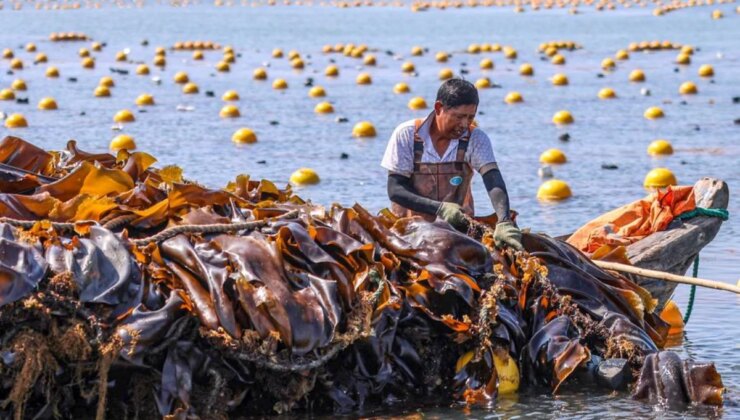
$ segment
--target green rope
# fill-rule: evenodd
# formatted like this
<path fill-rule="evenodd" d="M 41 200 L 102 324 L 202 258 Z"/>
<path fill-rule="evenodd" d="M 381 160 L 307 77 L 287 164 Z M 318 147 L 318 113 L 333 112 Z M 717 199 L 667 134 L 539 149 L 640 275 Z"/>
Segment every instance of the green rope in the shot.
<path fill-rule="evenodd" d="M 720 209 L 708 208 L 696 207 L 695 209 L 681 214 L 676 217 L 679 219 L 689 219 L 698 216 L 718 217 L 724 221 L 728 220 L 729 216 L 729 213 L 727 209 Z"/>
<path fill-rule="evenodd" d="M 683 319 L 684 325 L 687 324 L 690 318 L 692 311 L 695 298 L 696 289 L 696 285 L 692 285 L 689 298 L 687 309 Z M 693 264 L 693 277 L 696 278 L 698 277 L 699 261 L 699 255 L 697 254 Z"/>
<path fill-rule="evenodd" d="M 678 215 L 677 218 L 684 220 L 699 216 L 716 217 L 724 221 L 728 220 L 729 216 L 729 213 L 727 209 L 720 209 L 696 207 L 695 209 Z M 689 297 L 688 305 L 683 320 L 684 324 L 687 324 L 690 318 L 693 308 L 696 292 L 696 285 L 692 285 Z M 699 255 L 697 254 L 693 264 L 693 277 L 698 278 L 699 260 Z"/>

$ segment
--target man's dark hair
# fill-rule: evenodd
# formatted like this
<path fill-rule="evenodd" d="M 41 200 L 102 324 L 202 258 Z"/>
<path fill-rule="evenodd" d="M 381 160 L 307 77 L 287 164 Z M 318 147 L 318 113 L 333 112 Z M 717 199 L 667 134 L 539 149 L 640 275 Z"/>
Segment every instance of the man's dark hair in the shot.
<path fill-rule="evenodd" d="M 478 90 L 473 84 L 465 80 L 458 78 L 453 78 L 444 81 L 438 90 L 436 100 L 438 101 L 446 108 L 452 108 L 463 105 L 478 105 L 479 101 Z"/>

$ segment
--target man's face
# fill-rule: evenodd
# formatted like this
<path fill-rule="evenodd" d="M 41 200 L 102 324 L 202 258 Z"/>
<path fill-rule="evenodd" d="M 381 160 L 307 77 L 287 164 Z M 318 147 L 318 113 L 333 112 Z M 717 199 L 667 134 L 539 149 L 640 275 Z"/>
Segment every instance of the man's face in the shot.
<path fill-rule="evenodd" d="M 477 110 L 477 105 L 471 104 L 448 108 L 443 106 L 438 100 L 435 104 L 435 116 L 438 129 L 443 136 L 452 139 L 459 138 L 472 123 L 475 117 Z"/>

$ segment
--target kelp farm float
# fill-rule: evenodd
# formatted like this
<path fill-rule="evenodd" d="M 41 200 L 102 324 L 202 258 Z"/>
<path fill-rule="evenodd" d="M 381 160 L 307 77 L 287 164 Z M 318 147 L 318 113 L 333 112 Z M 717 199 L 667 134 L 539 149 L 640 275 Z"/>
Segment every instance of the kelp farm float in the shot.
<path fill-rule="evenodd" d="M 670 327 L 658 314 L 670 294 L 663 282 L 639 284 L 615 271 L 604 270 L 570 243 L 539 234 L 524 233 L 524 252 L 494 248 L 490 225 L 470 219 L 468 232 L 458 232 L 443 222 L 427 222 L 415 218 L 397 219 L 387 211 L 374 216 L 360 205 L 324 207 L 306 202 L 286 188 L 240 176 L 223 189 L 209 189 L 183 178 L 179 167 L 154 168 L 155 158 L 143 152 L 119 152 L 117 156 L 83 152 L 71 141 L 63 152 L 48 152 L 18 138 L 6 136 L 0 146 L 0 418 L 232 418 L 243 414 L 350 412 L 395 401 L 427 401 L 490 405 L 501 396 L 529 389 L 566 393 L 568 383 L 628 391 L 635 398 L 673 407 L 695 404 L 722 405 L 724 387 L 714 364 L 687 360 L 663 349 Z M 590 256 L 682 273 L 719 228 L 722 219 L 697 214 L 692 219 L 659 220 L 657 231 L 629 245 L 578 243 Z M 690 211 L 695 207 L 721 209 L 727 207 L 727 186 L 719 180 L 704 180 L 673 199 Z"/>

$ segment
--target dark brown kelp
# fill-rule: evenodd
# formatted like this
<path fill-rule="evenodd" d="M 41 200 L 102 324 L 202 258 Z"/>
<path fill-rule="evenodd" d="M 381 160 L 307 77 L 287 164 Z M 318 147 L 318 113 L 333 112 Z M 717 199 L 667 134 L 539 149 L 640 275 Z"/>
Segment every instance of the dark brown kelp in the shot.
<path fill-rule="evenodd" d="M 670 352 L 661 352 L 668 328 L 653 312 L 655 304 L 648 292 L 623 277 L 601 270 L 571 246 L 541 235 L 525 234 L 522 254 L 493 249 L 490 228 L 474 221 L 466 235 L 443 223 L 371 215 L 362 206 L 326 208 L 308 203 L 267 181 L 255 181 L 241 175 L 223 190 L 212 190 L 183 179 L 179 167 L 153 168 L 154 158 L 144 153 L 88 154 L 71 142 L 65 152 L 50 153 L 11 136 L 0 143 L 0 377 L 0 416 L 18 418 L 80 417 L 96 411 L 98 418 L 146 418 L 154 416 L 225 418 L 236 415 L 297 411 L 345 412 L 369 406 L 432 396 L 439 401 L 461 400 L 471 404 L 491 404 L 499 395 L 527 387 L 544 387 L 555 393 L 568 381 L 601 381 L 588 373 L 602 360 L 623 360 L 635 396 L 675 407 L 689 403 L 722 404 L 722 381 L 712 365 L 683 361 Z"/>

